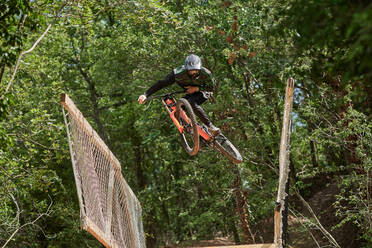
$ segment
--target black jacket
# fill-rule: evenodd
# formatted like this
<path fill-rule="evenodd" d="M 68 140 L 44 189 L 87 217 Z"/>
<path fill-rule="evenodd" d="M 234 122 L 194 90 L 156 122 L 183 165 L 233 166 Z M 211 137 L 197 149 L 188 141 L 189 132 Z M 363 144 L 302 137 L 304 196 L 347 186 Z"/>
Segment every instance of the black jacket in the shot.
<path fill-rule="evenodd" d="M 184 66 L 181 66 L 175 69 L 162 80 L 160 80 L 150 87 L 145 93 L 146 97 L 147 97 L 164 88 L 171 85 L 176 82 L 179 86 L 186 90 L 186 86 L 198 86 L 201 91 L 213 92 L 215 85 L 215 81 L 211 72 L 207 69 L 203 67 L 200 71 L 200 75 L 194 80 L 190 78 Z"/>

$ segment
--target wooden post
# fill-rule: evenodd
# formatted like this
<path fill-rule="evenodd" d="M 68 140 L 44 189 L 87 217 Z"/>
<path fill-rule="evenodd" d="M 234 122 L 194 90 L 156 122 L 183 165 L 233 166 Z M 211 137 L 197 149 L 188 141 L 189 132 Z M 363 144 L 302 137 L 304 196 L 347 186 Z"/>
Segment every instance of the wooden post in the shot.
<path fill-rule="evenodd" d="M 276 248 L 286 248 L 287 217 L 289 182 L 289 170 L 290 172 L 289 163 L 290 145 L 291 123 L 291 119 L 290 119 L 293 100 L 294 83 L 294 79 L 290 78 L 287 82 L 285 101 L 283 119 L 283 124 L 281 138 L 279 160 L 279 182 L 277 198 L 274 213 L 274 240 Z"/>

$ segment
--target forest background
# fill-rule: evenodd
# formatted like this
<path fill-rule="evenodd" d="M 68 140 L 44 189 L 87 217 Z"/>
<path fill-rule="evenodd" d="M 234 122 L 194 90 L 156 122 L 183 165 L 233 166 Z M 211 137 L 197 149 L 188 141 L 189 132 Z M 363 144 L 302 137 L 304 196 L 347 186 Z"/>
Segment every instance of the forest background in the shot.
<path fill-rule="evenodd" d="M 59 102 L 61 92 L 69 95 L 121 162 L 123 174 L 142 204 L 147 247 L 156 247 L 188 241 L 228 237 L 236 243 L 273 242 L 272 220 L 278 181 L 278 157 L 286 80 L 291 76 L 296 80 L 292 122 L 291 153 L 291 179 L 289 209 L 289 244 L 296 247 L 372 247 L 371 198 L 372 134 L 372 4 L 368 1 L 324 0 L 257 0 L 243 1 L 173 0 L 128 1 L 90 0 L 73 1 L 49 0 L 1 0 L 0 8 L 0 245 L 8 247 L 102 247 L 96 240 L 80 228 L 78 203 L 63 118 Z M 190 157 L 182 150 L 177 133 L 158 101 L 145 106 L 137 104 L 136 99 L 152 84 L 183 63 L 184 58 L 191 53 L 198 54 L 216 78 L 218 87 L 211 102 L 204 105 L 212 119 L 242 152 L 244 163 L 234 165 L 207 148 L 195 157 Z"/>

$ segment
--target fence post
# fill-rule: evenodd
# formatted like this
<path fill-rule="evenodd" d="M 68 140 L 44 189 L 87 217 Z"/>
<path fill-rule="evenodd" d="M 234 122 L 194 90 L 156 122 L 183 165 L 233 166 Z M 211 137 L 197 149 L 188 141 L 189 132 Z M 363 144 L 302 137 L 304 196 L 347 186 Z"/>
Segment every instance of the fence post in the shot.
<path fill-rule="evenodd" d="M 274 213 L 274 242 L 276 248 L 285 248 L 286 246 L 287 220 L 288 204 L 289 180 L 289 174 L 290 170 L 289 165 L 290 145 L 291 123 L 291 112 L 293 101 L 294 81 L 293 77 L 287 80 L 284 110 L 283 118 L 283 122 L 280 147 L 279 160 L 279 182 L 277 198 Z"/>

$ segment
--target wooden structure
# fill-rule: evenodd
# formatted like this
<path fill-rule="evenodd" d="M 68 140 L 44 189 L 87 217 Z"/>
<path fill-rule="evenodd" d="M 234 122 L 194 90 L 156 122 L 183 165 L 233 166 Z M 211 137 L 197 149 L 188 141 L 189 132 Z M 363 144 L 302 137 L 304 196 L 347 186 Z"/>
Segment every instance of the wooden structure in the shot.
<path fill-rule="evenodd" d="M 275 248 L 275 245 L 273 244 L 253 244 L 251 245 L 240 245 L 224 246 L 215 246 L 205 247 L 208 248 Z"/>
<path fill-rule="evenodd" d="M 290 78 L 287 82 L 285 100 L 282 131 L 281 138 L 279 158 L 279 183 L 275 209 L 274 212 L 274 240 L 276 248 L 282 248 L 286 247 L 287 218 L 288 206 L 289 177 L 290 168 L 289 167 L 290 143 L 291 125 L 291 112 L 293 101 L 294 83 L 294 79 Z"/>
<path fill-rule="evenodd" d="M 66 94 L 62 94 L 61 101 L 68 137 L 70 151 L 80 208 L 80 215 L 82 228 L 89 232 L 94 236 L 106 247 L 117 247 L 140 248 L 145 247 L 145 241 L 141 216 L 142 211 L 140 203 L 126 182 L 122 175 L 121 166 L 118 160 L 80 112 L 73 102 Z"/>

